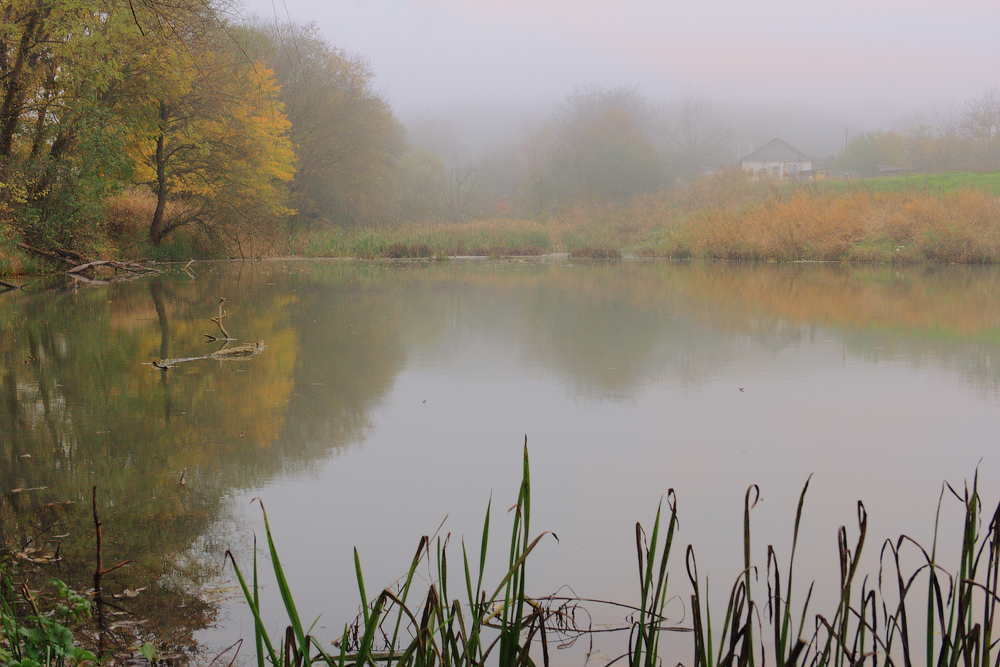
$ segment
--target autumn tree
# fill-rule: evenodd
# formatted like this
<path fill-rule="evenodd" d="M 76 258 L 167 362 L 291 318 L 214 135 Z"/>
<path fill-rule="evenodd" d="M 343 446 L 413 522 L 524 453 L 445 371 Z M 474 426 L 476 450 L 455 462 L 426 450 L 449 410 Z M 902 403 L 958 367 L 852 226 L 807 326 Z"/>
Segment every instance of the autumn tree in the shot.
<path fill-rule="evenodd" d="M 373 71 L 366 60 L 333 47 L 320 37 L 315 25 L 265 25 L 257 23 L 246 27 L 244 39 L 247 50 L 273 70 L 280 90 L 279 97 L 291 122 L 290 137 L 297 154 L 297 173 L 291 185 L 291 205 L 297 212 L 296 220 L 303 225 L 325 223 L 348 225 L 382 221 L 393 215 L 396 209 L 399 161 L 405 149 L 405 132 L 394 116 L 389 105 L 372 87 Z"/>
<path fill-rule="evenodd" d="M 906 167 L 906 139 L 897 132 L 881 130 L 881 128 L 861 133 L 851 138 L 844 150 L 837 160 L 840 167 L 849 173 L 864 177 L 877 176 L 880 172 L 880 166 Z"/>
<path fill-rule="evenodd" d="M 104 201 L 131 183 L 136 156 L 126 146 L 149 129 L 142 105 L 163 82 L 177 79 L 158 59 L 168 49 L 197 53 L 188 40 L 206 25 L 221 33 L 223 17 L 215 4 L 201 0 L 138 0 L 124 4 L 115 0 L 8 0 L 0 13 L 0 209 L 10 225 L 16 220 L 16 231 L 35 244 L 81 246 L 103 237 Z"/>
<path fill-rule="evenodd" d="M 157 245 L 175 229 L 193 223 L 217 240 L 227 237 L 237 242 L 290 213 L 283 184 L 292 178 L 294 156 L 288 134 L 289 126 L 272 72 L 262 63 L 251 61 L 227 33 L 217 29 L 209 18 L 180 44 L 164 42 L 146 51 L 147 67 L 139 67 L 148 77 L 143 94 L 133 103 L 132 115 L 138 119 L 131 151 L 137 163 L 136 181 L 149 187 L 157 198 L 149 227 L 150 240 Z M 167 203 L 176 202 L 171 214 L 167 214 Z"/>

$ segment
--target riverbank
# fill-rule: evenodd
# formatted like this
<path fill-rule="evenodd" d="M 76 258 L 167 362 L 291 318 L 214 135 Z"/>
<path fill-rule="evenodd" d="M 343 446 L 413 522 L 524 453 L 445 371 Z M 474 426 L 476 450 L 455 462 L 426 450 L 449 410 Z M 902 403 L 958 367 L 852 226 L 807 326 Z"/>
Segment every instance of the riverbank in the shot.
<path fill-rule="evenodd" d="M 378 227 L 333 228 L 308 232 L 280 232 L 213 245 L 190 229 L 180 229 L 159 247 L 146 242 L 143 221 L 151 202 L 133 193 L 118 200 L 110 207 L 106 241 L 93 247 L 91 254 L 165 261 L 217 257 L 252 258 L 280 256 L 361 258 L 443 258 L 459 256 L 525 256 L 562 252 L 574 257 L 611 258 L 627 256 L 781 262 L 796 261 L 829 261 L 895 263 L 1000 263 L 1000 174 L 956 173 L 865 180 L 788 183 L 756 178 L 736 168 L 705 177 L 688 187 L 641 195 L 625 203 L 591 202 L 574 205 L 537 219 L 501 218 L 464 222 L 400 223 Z M 13 233 L 0 234 L 0 278 L 44 272 L 45 265 L 19 248 Z"/>
<path fill-rule="evenodd" d="M 755 179 L 740 170 L 729 170 L 704 179 L 684 189 L 639 196 L 626 204 L 593 203 L 578 205 L 539 221 L 504 219 L 457 224 L 407 225 L 382 229 L 342 230 L 314 234 L 300 241 L 296 254 L 326 257 L 420 257 L 482 254 L 503 256 L 563 252 L 578 257 L 618 257 L 626 253 L 646 257 L 717 259 L 751 261 L 838 261 L 895 263 L 995 263 L 1000 261 L 1000 201 L 993 190 L 998 178 L 985 180 L 981 174 L 945 175 L 939 180 L 914 181 L 912 177 L 866 181 L 791 184 Z"/>

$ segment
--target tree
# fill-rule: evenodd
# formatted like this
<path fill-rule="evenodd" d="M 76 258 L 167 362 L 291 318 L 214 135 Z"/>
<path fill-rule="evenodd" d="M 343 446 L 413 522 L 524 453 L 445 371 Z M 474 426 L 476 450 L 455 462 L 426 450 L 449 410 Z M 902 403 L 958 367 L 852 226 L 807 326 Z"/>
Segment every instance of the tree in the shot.
<path fill-rule="evenodd" d="M 444 207 L 441 194 L 444 190 L 444 185 L 446 170 L 443 159 L 432 151 L 419 147 L 412 147 L 400 160 L 399 194 L 398 211 L 401 219 L 415 221 L 428 221 L 444 217 Z"/>
<path fill-rule="evenodd" d="M 655 190 L 662 184 L 663 170 L 662 163 L 656 155 L 651 142 L 636 126 L 629 114 L 617 108 L 607 108 L 583 128 L 573 144 L 567 145 L 555 160 L 560 170 L 568 174 L 573 190 L 590 198 L 623 200 L 641 192 Z"/>
<path fill-rule="evenodd" d="M 321 38 L 315 25 L 264 26 L 256 24 L 244 27 L 247 50 L 273 69 L 280 92 L 279 97 L 291 122 L 290 138 L 297 151 L 297 174 L 291 185 L 292 205 L 297 211 L 296 219 L 301 224 L 324 222 L 345 225 L 375 222 L 389 218 L 396 211 L 398 163 L 405 149 L 405 131 L 393 115 L 388 103 L 372 88 L 373 71 L 367 61 L 334 48 Z"/>
<path fill-rule="evenodd" d="M 878 175 L 880 166 L 892 166 L 901 167 L 906 166 L 906 141 L 903 136 L 896 132 L 885 131 L 881 128 L 861 133 L 851 138 L 838 160 L 842 168 L 846 171 L 862 177 L 869 177 Z"/>
<path fill-rule="evenodd" d="M 435 182 L 441 217 L 451 221 L 463 221 L 482 211 L 485 202 L 486 188 L 486 161 L 481 157 L 474 155 L 449 121 L 441 119 L 423 119 L 411 128 L 410 141 L 416 150 L 436 155 L 442 166 L 440 177 Z"/>
<path fill-rule="evenodd" d="M 286 196 L 281 184 L 292 179 L 294 154 L 288 137 L 289 123 L 284 114 L 272 72 L 262 64 L 249 61 L 227 35 L 218 33 L 207 22 L 201 34 L 190 35 L 183 49 L 167 43 L 147 52 L 149 84 L 133 112 L 146 132 L 137 132 L 132 150 L 137 162 L 137 182 L 148 185 L 157 198 L 149 229 L 151 242 L 158 244 L 175 229 L 195 223 L 212 236 L 225 235 L 239 243 L 244 235 L 293 212 L 286 205 Z M 172 200 L 180 202 L 174 214 L 167 216 L 167 203 Z"/>
<path fill-rule="evenodd" d="M 716 110 L 709 99 L 689 94 L 681 100 L 664 108 L 661 112 L 660 133 L 667 159 L 676 178 L 685 182 L 690 182 L 699 176 L 706 167 L 716 167 L 725 162 L 732 144 L 733 132 L 726 118 Z"/>
<path fill-rule="evenodd" d="M 962 108 L 959 124 L 961 136 L 971 143 L 971 153 L 973 157 L 971 168 L 985 170 L 1000 170 L 1000 86 L 994 85 L 976 97 L 966 102 Z"/>
<path fill-rule="evenodd" d="M 113 0 L 9 0 L 2 5 L 0 20 L 0 207 L 28 240 L 43 245 L 70 245 L 79 247 L 92 238 L 101 243 L 105 200 L 131 182 L 134 155 L 125 149 L 128 142 L 148 131 L 141 104 L 163 81 L 177 78 L 150 54 L 161 55 L 168 49 L 199 52 L 192 40 L 210 27 L 216 33 L 224 32 L 216 4 L 199 0 L 138 0 L 124 3 Z"/>
<path fill-rule="evenodd" d="M 0 96 L 0 207 L 18 220 L 19 230 L 32 242 L 61 244 L 69 241 L 80 221 L 91 222 L 101 199 L 127 176 L 127 161 L 121 155 L 122 134 L 104 103 L 104 94 L 121 75 L 120 60 L 115 56 L 113 43 L 131 28 L 117 4 L 98 0 L 13 0 L 4 3 L 0 21 Z"/>
<path fill-rule="evenodd" d="M 523 142 L 522 159 L 527 206 L 537 212 L 544 208 L 567 203 L 579 198 L 594 199 L 625 199 L 640 192 L 658 189 L 664 182 L 664 164 L 655 152 L 651 138 L 653 125 L 649 104 L 636 88 L 610 88 L 578 88 L 568 95 L 558 114 L 528 131 Z"/>

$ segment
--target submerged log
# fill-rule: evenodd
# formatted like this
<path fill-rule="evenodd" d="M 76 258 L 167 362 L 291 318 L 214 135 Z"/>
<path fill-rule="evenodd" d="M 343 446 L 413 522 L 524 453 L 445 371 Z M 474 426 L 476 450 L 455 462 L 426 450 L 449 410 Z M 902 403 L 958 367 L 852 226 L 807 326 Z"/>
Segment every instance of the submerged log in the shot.
<path fill-rule="evenodd" d="M 183 358 L 159 359 L 153 361 L 152 365 L 157 368 L 163 370 L 173 367 L 180 363 L 209 359 L 224 360 L 244 358 L 250 357 L 258 354 L 266 348 L 263 340 L 258 341 L 233 347 L 226 347 L 206 355 L 193 357 Z"/>

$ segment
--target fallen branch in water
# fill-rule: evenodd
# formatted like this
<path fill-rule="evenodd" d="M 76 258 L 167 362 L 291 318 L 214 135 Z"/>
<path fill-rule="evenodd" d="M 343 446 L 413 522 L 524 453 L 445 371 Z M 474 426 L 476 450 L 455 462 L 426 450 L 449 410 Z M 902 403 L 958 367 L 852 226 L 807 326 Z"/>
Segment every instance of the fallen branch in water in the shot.
<path fill-rule="evenodd" d="M 0 291 L 4 291 L 2 292 L 13 290 L 22 289 L 22 287 L 5 281 L 0 278 Z"/>
<path fill-rule="evenodd" d="M 230 348 L 226 347 L 206 355 L 193 357 L 183 358 L 159 359 L 153 361 L 152 365 L 157 368 L 163 370 L 173 367 L 180 363 L 199 360 L 211 359 L 222 360 L 244 358 L 256 355 L 263 351 L 265 347 L 264 340 L 250 343 Z"/>

